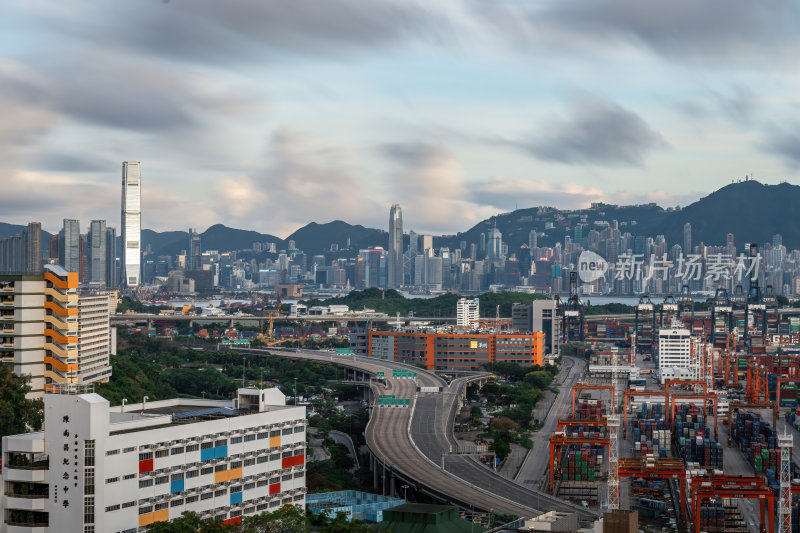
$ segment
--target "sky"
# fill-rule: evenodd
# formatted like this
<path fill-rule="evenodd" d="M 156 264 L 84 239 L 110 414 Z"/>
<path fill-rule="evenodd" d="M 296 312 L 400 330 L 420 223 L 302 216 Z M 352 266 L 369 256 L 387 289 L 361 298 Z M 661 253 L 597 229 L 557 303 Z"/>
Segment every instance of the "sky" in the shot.
<path fill-rule="evenodd" d="M 747 174 L 764 183 L 795 182 L 800 160 L 800 3 L 793 0 L 680 0 L 639 2 L 618 0 L 119 0 L 111 2 L 29 0 L 5 4 L 0 29 L 0 221 L 23 224 L 38 219 L 50 232 L 60 228 L 62 218 L 101 219 L 119 225 L 121 161 L 142 161 L 143 227 L 162 231 L 223 224 L 284 237 L 305 224 L 339 219 L 372 227 L 387 228 L 391 203 L 402 205 L 405 230 L 439 234 L 464 231 L 485 217 L 523 207 L 581 208 L 596 200 L 619 204 L 655 202 L 665 207 L 687 204 Z"/>

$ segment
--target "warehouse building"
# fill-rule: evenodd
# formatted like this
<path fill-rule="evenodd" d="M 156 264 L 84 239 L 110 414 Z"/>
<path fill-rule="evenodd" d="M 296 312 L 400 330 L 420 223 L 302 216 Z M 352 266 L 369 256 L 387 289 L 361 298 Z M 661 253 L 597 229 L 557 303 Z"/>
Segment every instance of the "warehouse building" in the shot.
<path fill-rule="evenodd" d="M 497 362 L 509 362 L 524 366 L 543 365 L 543 355 L 544 334 L 540 332 L 525 334 L 512 334 L 492 332 L 462 333 L 419 331 L 378 331 L 368 331 L 367 356 L 410 364 L 421 364 L 430 370 L 471 370 L 480 369 L 482 365 Z"/>
<path fill-rule="evenodd" d="M 240 517 L 275 510 L 287 504 L 305 506 L 305 408 L 285 405 L 285 396 L 277 389 L 239 389 L 235 399 L 228 401 L 174 399 L 111 407 L 106 399 L 95 393 L 45 394 L 45 431 L 2 437 L 2 478 L 4 490 L 1 500 L 4 531 L 11 533 L 34 532 L 137 532 L 155 522 L 169 520 L 191 510 L 204 519 L 220 519 L 229 523 L 241 521 Z"/>

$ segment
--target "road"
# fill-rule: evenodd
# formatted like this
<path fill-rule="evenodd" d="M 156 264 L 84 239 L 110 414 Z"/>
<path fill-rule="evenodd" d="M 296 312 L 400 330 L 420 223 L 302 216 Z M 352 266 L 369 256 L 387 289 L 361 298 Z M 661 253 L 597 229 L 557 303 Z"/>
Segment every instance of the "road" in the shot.
<path fill-rule="evenodd" d="M 462 457 L 447 458 L 445 471 L 440 468 L 442 453 L 457 442 L 453 434 L 453 424 L 459 397 L 469 377 L 458 378 L 449 385 L 434 373 L 394 362 L 360 357 L 343 357 L 324 352 L 305 350 L 276 350 L 240 349 L 244 353 L 262 354 L 273 353 L 294 358 L 327 362 L 359 369 L 369 373 L 385 372 L 388 391 L 376 380 L 372 387 L 375 394 L 393 394 L 398 398 L 416 398 L 412 409 L 396 407 L 375 407 L 366 430 L 367 444 L 377 458 L 407 478 L 433 491 L 477 510 L 492 511 L 526 517 L 536 515 L 542 510 L 559 510 L 579 513 L 580 519 L 595 519 L 596 513 L 543 493 L 527 489 L 498 475 L 477 461 Z M 416 381 L 411 379 L 397 379 L 389 377 L 393 368 L 413 368 L 417 375 Z M 443 392 L 439 394 L 416 394 L 416 386 L 442 387 Z"/>
<path fill-rule="evenodd" d="M 557 429 L 557 423 L 559 418 L 567 418 L 571 413 L 571 391 L 573 384 L 577 382 L 586 370 L 587 361 L 574 357 L 564 356 L 563 360 L 573 362 L 569 372 L 563 381 L 558 387 L 559 393 L 555 399 L 542 427 L 537 431 L 533 433 L 533 449 L 517 475 L 516 481 L 526 486 L 536 487 L 548 472 L 549 452 L 549 438 Z"/>
<path fill-rule="evenodd" d="M 756 475 L 753 468 L 747 461 L 744 455 L 735 444 L 731 448 L 727 448 L 728 430 L 728 425 L 719 424 L 719 442 L 721 442 L 723 447 L 723 473 L 734 476 L 752 476 Z M 738 499 L 737 502 L 743 517 L 748 524 L 748 528 L 751 533 L 758 533 L 760 530 L 760 518 L 759 507 L 756 501 L 748 499 Z"/>
<path fill-rule="evenodd" d="M 360 467 L 359 462 L 359 458 L 354 446 L 354 444 L 351 438 L 348 434 L 335 430 L 329 431 L 329 436 L 338 444 L 345 446 L 353 459 L 353 466 L 350 470 L 355 471 Z"/>

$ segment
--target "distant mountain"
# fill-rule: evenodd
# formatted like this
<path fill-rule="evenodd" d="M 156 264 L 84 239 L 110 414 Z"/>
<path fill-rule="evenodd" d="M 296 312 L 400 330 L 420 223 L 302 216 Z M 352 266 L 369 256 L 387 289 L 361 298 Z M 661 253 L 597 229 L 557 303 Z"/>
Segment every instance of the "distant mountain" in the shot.
<path fill-rule="evenodd" d="M 323 224 L 313 222 L 299 229 L 289 236 L 287 240 L 294 240 L 297 248 L 310 253 L 320 253 L 330 249 L 331 244 L 337 244 L 341 248 L 345 248 L 348 237 L 350 240 L 350 246 L 355 249 L 366 248 L 372 246 L 381 246 L 386 247 L 388 243 L 388 235 L 386 231 L 370 228 L 359 225 L 352 225 L 339 220 Z"/>
<path fill-rule="evenodd" d="M 564 243 L 566 235 L 575 238 L 575 226 L 585 217 L 585 225 L 581 232 L 584 237 L 591 229 L 601 229 L 604 222 L 618 221 L 622 233 L 629 232 L 634 235 L 653 236 L 664 235 L 670 247 L 675 244 L 683 245 L 683 227 L 686 222 L 691 222 L 693 246 L 703 242 L 708 245 L 721 245 L 725 243 L 727 233 L 733 233 L 737 249 L 741 251 L 746 242 L 767 243 L 776 234 L 782 234 L 784 244 L 789 249 L 800 248 L 800 186 L 783 183 L 776 185 L 765 185 L 752 179 L 730 184 L 681 209 L 665 209 L 655 204 L 647 204 L 628 206 L 604 205 L 580 210 L 562 211 L 548 207 L 525 208 L 502 214 L 482 221 L 463 233 L 435 239 L 435 246 L 459 247 L 461 241 L 480 243 L 480 234 L 496 226 L 511 251 L 515 251 L 528 241 L 530 230 L 535 229 L 539 233 L 538 246 L 552 246 L 559 242 Z"/>
<path fill-rule="evenodd" d="M 484 220 L 464 232 L 434 238 L 434 247 L 460 248 L 461 242 L 479 243 L 481 234 L 496 226 L 502 232 L 503 241 L 513 253 L 528 241 L 530 230 L 537 229 L 539 246 L 552 246 L 559 242 L 563 244 L 567 235 L 573 239 L 616 220 L 622 233 L 647 236 L 664 235 L 669 246 L 683 243 L 683 227 L 686 222 L 691 222 L 693 244 L 721 245 L 725 243 L 727 233 L 734 233 L 737 249 L 741 251 L 746 242 L 766 243 L 777 233 L 782 235 L 784 245 L 791 249 L 800 249 L 800 186 L 788 184 L 766 185 L 753 180 L 746 180 L 730 184 L 681 209 L 663 208 L 655 204 L 624 206 L 602 204 L 591 208 L 567 211 L 549 207 L 536 207 L 520 209 Z M 227 227 L 221 224 L 214 225 L 201 234 L 202 248 L 224 252 L 251 248 L 253 242 L 274 242 L 278 250 L 287 248 L 288 240 L 294 240 L 297 248 L 311 254 L 326 253 L 334 243 L 344 250 L 349 237 L 351 250 L 376 246 L 388 247 L 388 233 L 383 229 L 369 228 L 336 220 L 326 223 L 312 222 L 294 232 L 285 240 L 270 234 Z M 186 231 L 157 232 L 143 229 L 142 242 L 144 248 L 149 246 L 156 255 L 173 255 L 189 248 L 189 237 Z M 20 233 L 26 226 L 0 222 L 0 238 Z M 43 231 L 42 244 L 44 249 L 51 234 Z M 577 236 L 575 230 L 579 223 L 584 225 Z"/>
<path fill-rule="evenodd" d="M 20 234 L 26 229 L 27 225 L 19 225 L 0 222 L 0 239 Z M 49 240 L 52 234 L 46 231 L 42 230 L 41 243 L 42 250 L 47 250 L 49 245 Z"/>

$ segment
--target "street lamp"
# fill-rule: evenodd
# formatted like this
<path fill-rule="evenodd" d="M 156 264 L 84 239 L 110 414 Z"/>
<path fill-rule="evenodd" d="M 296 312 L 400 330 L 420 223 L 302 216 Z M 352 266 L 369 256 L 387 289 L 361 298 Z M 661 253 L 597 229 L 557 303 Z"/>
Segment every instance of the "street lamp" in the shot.
<path fill-rule="evenodd" d="M 409 486 L 404 484 L 400 487 L 403 489 L 404 497 L 403 499 L 407 501 L 407 495 L 406 493 Z"/>
<path fill-rule="evenodd" d="M 294 405 L 298 405 L 297 392 L 297 378 L 294 378 Z"/>

